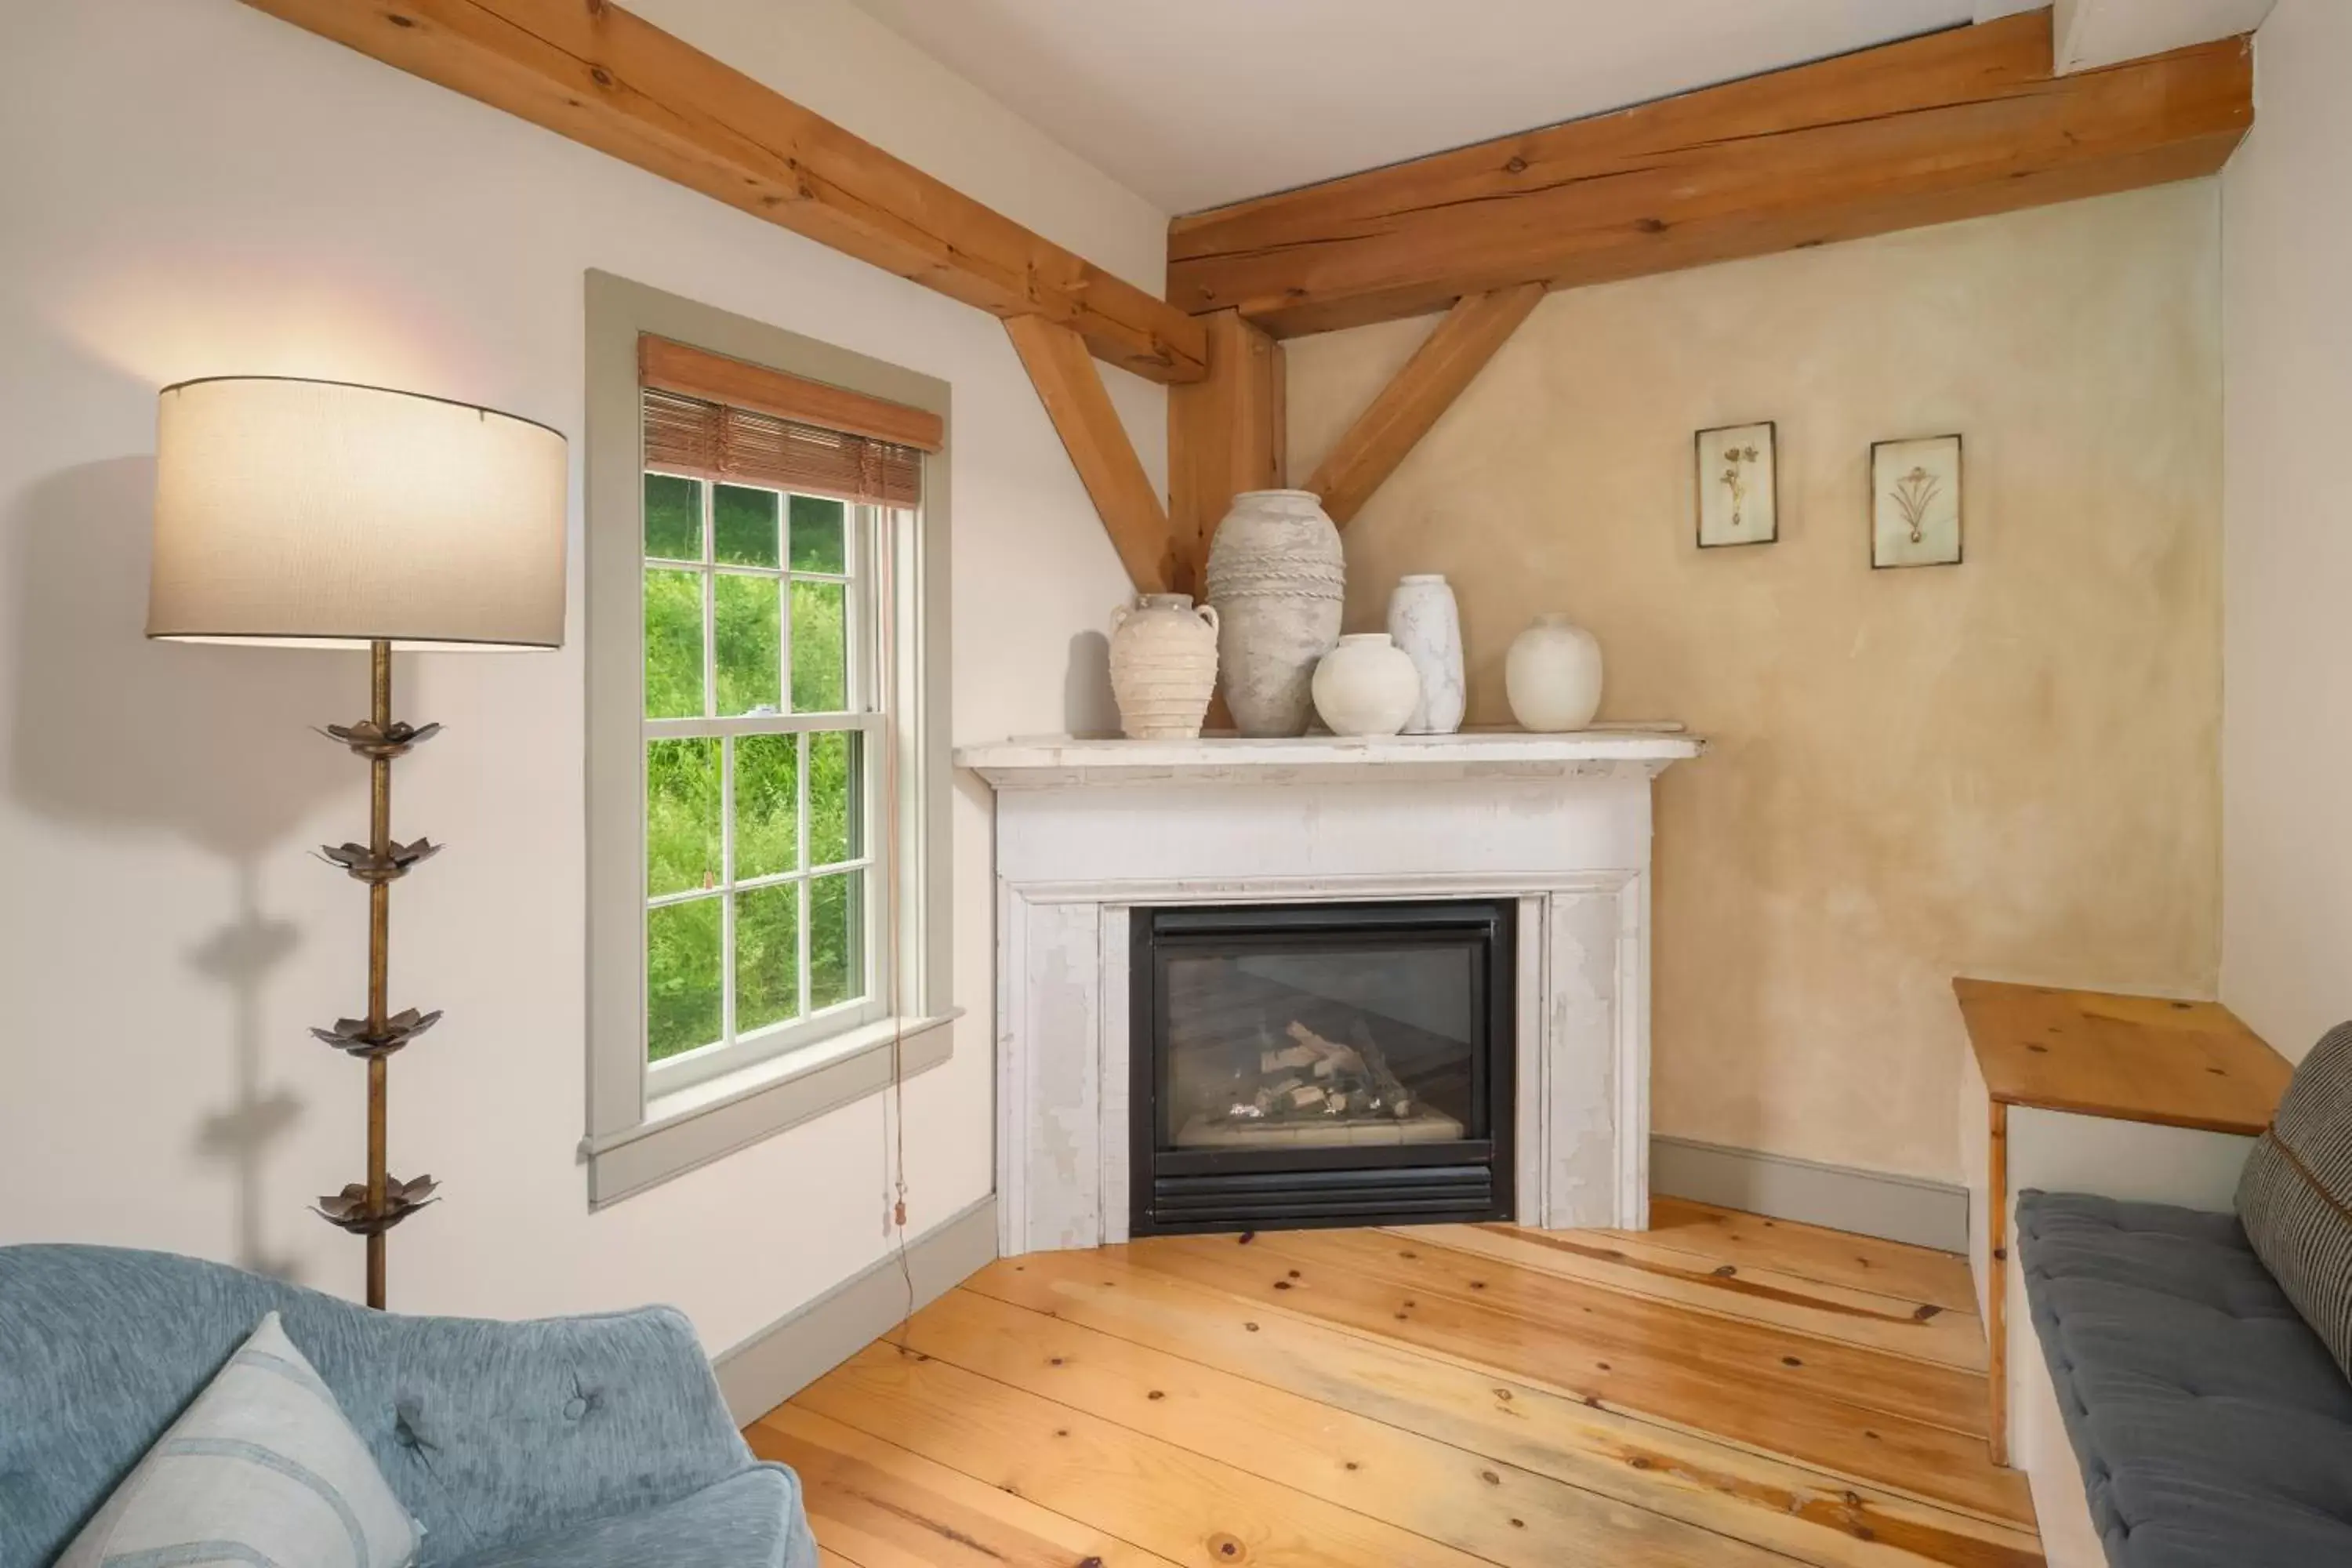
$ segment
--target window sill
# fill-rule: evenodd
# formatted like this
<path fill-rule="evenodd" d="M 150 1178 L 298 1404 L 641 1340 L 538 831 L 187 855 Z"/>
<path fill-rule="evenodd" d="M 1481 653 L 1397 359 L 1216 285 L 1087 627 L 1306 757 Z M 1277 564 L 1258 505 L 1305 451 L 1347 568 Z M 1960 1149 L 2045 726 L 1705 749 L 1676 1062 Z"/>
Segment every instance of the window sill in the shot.
<path fill-rule="evenodd" d="M 889 1088 L 894 1037 L 901 1041 L 900 1065 L 908 1079 L 945 1061 L 950 1057 L 958 1008 L 931 1018 L 878 1020 L 786 1055 L 759 1062 L 648 1100 L 644 1121 L 632 1128 L 583 1139 L 580 1152 L 589 1172 L 589 1208 L 600 1209 L 793 1126 Z"/>

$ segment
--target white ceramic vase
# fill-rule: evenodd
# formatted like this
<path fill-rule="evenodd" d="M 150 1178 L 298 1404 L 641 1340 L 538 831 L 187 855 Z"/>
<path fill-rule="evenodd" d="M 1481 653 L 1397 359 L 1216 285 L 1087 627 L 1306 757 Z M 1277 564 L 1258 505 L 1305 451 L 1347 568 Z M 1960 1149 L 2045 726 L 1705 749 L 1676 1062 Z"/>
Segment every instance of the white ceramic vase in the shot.
<path fill-rule="evenodd" d="M 1403 726 L 1403 733 L 1441 735 L 1457 732 L 1463 721 L 1466 702 L 1462 637 L 1456 597 L 1443 574 L 1410 574 L 1402 576 L 1389 600 L 1388 630 L 1396 646 L 1411 658 L 1420 677 L 1421 699 Z"/>
<path fill-rule="evenodd" d="M 1145 595 L 1114 612 L 1109 653 L 1110 677 L 1124 734 L 1130 739 L 1197 738 L 1213 689 L 1218 661 L 1218 615 L 1213 607 L 1194 605 L 1190 595 Z"/>
<path fill-rule="evenodd" d="M 1381 737 L 1398 734 L 1421 700 L 1421 679 L 1412 660 L 1384 633 L 1343 636 L 1316 667 L 1310 682 L 1315 708 L 1333 734 L 1352 737 Z"/>
<path fill-rule="evenodd" d="M 1602 691 L 1603 666 L 1601 647 L 1591 634 L 1573 625 L 1564 614 L 1542 614 L 1514 640 L 1507 657 L 1506 678 L 1507 701 L 1520 726 L 1532 732 L 1546 733 L 1580 731 L 1588 727 L 1597 713 Z"/>
<path fill-rule="evenodd" d="M 1310 679 L 1318 663 L 1337 644 L 1341 620 L 1345 565 L 1338 531 L 1313 492 L 1262 489 L 1238 494 L 1214 536 L 1204 571 L 1208 598 L 1221 617 L 1218 659 L 1226 699 L 1240 734 L 1256 738 L 1303 734 L 1311 715 Z"/>

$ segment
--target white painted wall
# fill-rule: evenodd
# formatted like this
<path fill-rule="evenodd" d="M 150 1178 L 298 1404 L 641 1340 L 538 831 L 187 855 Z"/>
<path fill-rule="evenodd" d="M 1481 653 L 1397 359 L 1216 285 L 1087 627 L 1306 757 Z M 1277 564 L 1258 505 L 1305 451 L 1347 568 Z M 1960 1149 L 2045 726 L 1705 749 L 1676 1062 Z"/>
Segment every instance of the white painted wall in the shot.
<path fill-rule="evenodd" d="M 2062 73 L 2086 71 L 2255 31 L 2272 9 L 2276 0 L 2055 0 L 2053 21 L 2054 66 Z"/>
<path fill-rule="evenodd" d="M 332 1290 L 356 1292 L 360 1248 L 302 1208 L 361 1173 L 362 1072 L 302 1032 L 360 1004 L 365 906 L 359 889 L 305 853 L 364 826 L 362 771 L 304 726 L 360 716 L 364 662 L 352 655 L 152 646 L 142 640 L 156 387 L 187 375 L 257 371 L 371 381 L 503 407 L 579 435 L 583 400 L 582 272 L 593 266 L 949 379 L 955 387 L 956 739 L 1102 723 L 1108 696 L 1092 637 L 1125 585 L 1113 552 L 995 321 L 226 0 L 83 0 L 16 8 L 0 69 L 0 1240 L 81 1239 L 150 1246 L 258 1264 Z M 394 1003 L 446 1006 L 448 1022 L 394 1067 L 394 1168 L 442 1177 L 448 1200 L 393 1237 L 393 1303 L 412 1310 L 518 1316 L 667 1299 L 688 1309 L 713 1350 L 734 1342 L 886 1254 L 883 1104 L 865 1101 L 592 1217 L 573 1152 L 583 1128 L 583 692 L 576 554 L 572 646 L 558 655 L 404 658 L 402 710 L 449 731 L 400 769 L 396 827 L 450 846 L 395 894 Z M 838 0 L 646 0 L 640 10 L 1104 265 L 1157 288 L 1165 218 Z M 907 1090 L 914 1234 L 987 1194 L 991 1184 L 992 909 L 986 790 L 965 780 L 956 807 L 958 1055 Z M 1164 467 L 1163 395 L 1115 372 L 1115 393 L 1154 472 Z"/>
<path fill-rule="evenodd" d="M 2299 1060 L 2324 1030 L 2352 1016 L 2352 488 L 2346 483 L 2345 429 L 2352 418 L 2352 315 L 2344 309 L 2343 286 L 2352 268 L 2352 100 L 2342 89 L 2352 62 L 2352 8 L 2336 0 L 2282 0 L 2257 35 L 2257 121 L 2223 174 L 2225 387 L 2224 890 L 2222 999 L 2285 1055 Z"/>

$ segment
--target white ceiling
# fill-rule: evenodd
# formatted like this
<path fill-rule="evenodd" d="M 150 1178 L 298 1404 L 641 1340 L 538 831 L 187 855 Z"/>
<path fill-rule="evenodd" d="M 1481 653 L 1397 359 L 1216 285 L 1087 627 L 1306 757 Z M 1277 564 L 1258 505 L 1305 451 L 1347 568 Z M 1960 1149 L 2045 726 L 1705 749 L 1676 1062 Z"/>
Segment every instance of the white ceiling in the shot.
<path fill-rule="evenodd" d="M 1175 215 L 1716 83 L 2022 7 L 2011 0 L 856 0 L 864 9 L 1163 209 Z"/>

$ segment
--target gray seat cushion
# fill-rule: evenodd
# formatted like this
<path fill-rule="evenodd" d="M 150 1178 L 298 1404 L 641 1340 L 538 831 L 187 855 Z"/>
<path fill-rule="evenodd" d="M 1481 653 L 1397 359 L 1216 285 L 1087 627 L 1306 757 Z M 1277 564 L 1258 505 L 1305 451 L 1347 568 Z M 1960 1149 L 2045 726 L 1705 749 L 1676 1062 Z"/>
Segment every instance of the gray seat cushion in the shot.
<path fill-rule="evenodd" d="M 2115 1568 L 2309 1568 L 2352 1563 L 2352 1385 L 2252 1252 L 2234 1215 L 2032 1190 L 2019 1195 L 2017 1236 L 2030 1311 L 2047 1359 L 2069 1436 L 2084 1472 L 2093 1516 Z"/>
<path fill-rule="evenodd" d="M 2352 1373 L 2352 1023 L 2330 1030 L 2298 1066 L 2274 1115 L 2273 1124 L 2257 1142 L 2242 1173 L 2235 1205 L 2252 1245 L 2290 1300 L 2329 1348 L 2339 1367 Z"/>

